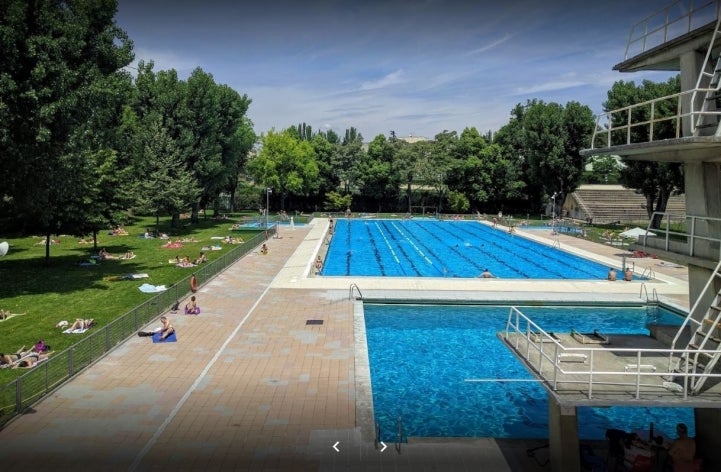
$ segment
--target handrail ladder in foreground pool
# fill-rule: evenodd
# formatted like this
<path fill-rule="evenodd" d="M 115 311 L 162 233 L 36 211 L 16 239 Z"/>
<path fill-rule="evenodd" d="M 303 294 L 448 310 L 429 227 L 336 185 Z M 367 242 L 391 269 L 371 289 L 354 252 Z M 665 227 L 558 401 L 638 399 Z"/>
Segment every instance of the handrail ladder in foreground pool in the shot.
<path fill-rule="evenodd" d="M 613 345 L 586 347 L 575 341 L 570 335 L 547 332 L 517 308 L 511 306 L 505 332 L 497 333 L 510 349 L 554 392 L 576 402 L 608 399 L 610 403 L 617 403 L 619 398 L 632 398 L 636 400 L 650 400 L 672 404 L 701 394 L 700 389 L 694 389 L 701 379 L 714 378 L 721 382 L 721 373 L 709 371 L 698 372 L 687 363 L 682 365 L 679 361 L 695 354 L 715 355 L 719 351 L 708 349 L 690 349 L 656 348 L 660 343 L 649 336 L 633 336 L 631 343 L 640 347 L 617 347 Z M 706 398 L 721 402 L 721 394 L 718 387 L 704 393 Z M 610 342 L 624 344 L 623 336 L 618 336 Z M 669 358 L 679 363 L 675 369 Z"/>
<path fill-rule="evenodd" d="M 363 300 L 363 296 L 361 291 L 359 287 L 356 283 L 352 283 L 349 288 L 349 300 L 350 300 L 354 299 L 353 294 L 355 290 L 357 292 L 357 296 L 354 298 L 357 300 Z"/>

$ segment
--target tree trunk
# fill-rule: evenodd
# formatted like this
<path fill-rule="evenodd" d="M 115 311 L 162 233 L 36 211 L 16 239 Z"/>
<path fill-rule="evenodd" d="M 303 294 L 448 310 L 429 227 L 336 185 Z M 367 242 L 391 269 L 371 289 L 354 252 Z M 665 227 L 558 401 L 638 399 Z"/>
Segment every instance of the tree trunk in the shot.
<path fill-rule="evenodd" d="M 47 265 L 49 263 L 50 255 L 50 247 L 51 235 L 49 232 L 46 234 L 45 249 L 45 261 Z"/>
<path fill-rule="evenodd" d="M 98 233 L 98 229 L 94 227 L 93 232 L 93 249 L 96 254 L 98 251 L 97 237 Z"/>
<path fill-rule="evenodd" d="M 200 205 L 197 201 L 192 204 L 191 211 L 191 222 L 195 224 L 199 223 L 199 211 Z"/>
<path fill-rule="evenodd" d="M 177 212 L 173 212 L 171 222 L 171 227 L 174 228 L 179 228 L 180 226 L 180 214 Z"/>

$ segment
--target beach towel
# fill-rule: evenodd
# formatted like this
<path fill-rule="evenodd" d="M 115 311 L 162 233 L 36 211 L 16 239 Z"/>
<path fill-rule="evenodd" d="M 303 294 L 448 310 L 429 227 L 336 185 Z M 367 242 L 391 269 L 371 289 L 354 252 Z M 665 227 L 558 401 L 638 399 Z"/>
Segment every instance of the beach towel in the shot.
<path fill-rule="evenodd" d="M 209 238 L 212 240 L 223 240 L 226 238 L 223 236 L 213 236 Z"/>
<path fill-rule="evenodd" d="M 66 334 L 81 334 L 86 332 L 90 328 L 79 328 L 75 329 L 67 329 L 63 330 L 63 333 Z"/>
<path fill-rule="evenodd" d="M 161 334 L 162 333 L 156 333 L 152 336 L 153 342 L 154 343 L 160 343 L 175 342 L 177 341 L 176 334 L 174 331 L 173 333 L 168 336 L 162 341 L 160 340 Z"/>
<path fill-rule="evenodd" d="M 27 314 L 25 313 L 11 313 L 3 312 L 5 313 L 0 313 L 0 322 L 9 320 L 10 319 L 17 316 L 21 316 Z"/>
<path fill-rule="evenodd" d="M 192 263 L 188 263 L 183 262 L 176 264 L 177 267 L 184 268 L 196 267 L 196 265 Z"/>
<path fill-rule="evenodd" d="M 149 274 L 145 273 L 137 273 L 135 274 L 129 274 L 124 277 L 131 280 L 133 280 L 148 278 L 149 276 Z"/>
<path fill-rule="evenodd" d="M 155 293 L 162 292 L 167 290 L 167 287 L 164 285 L 159 285 L 157 286 L 145 283 L 138 287 L 140 291 L 144 293 Z"/>
<path fill-rule="evenodd" d="M 3 256 L 7 254 L 9 250 L 9 243 L 6 241 L 2 241 L 4 242 L 0 243 L 0 256 Z"/>

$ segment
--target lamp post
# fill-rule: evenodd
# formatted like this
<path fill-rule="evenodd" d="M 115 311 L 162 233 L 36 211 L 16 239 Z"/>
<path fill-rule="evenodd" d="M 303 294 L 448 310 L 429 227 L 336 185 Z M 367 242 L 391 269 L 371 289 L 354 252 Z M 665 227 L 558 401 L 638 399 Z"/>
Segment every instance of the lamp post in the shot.
<path fill-rule="evenodd" d="M 272 192 L 272 188 L 266 188 L 266 219 L 265 226 L 266 230 L 268 229 L 269 225 L 269 196 Z"/>

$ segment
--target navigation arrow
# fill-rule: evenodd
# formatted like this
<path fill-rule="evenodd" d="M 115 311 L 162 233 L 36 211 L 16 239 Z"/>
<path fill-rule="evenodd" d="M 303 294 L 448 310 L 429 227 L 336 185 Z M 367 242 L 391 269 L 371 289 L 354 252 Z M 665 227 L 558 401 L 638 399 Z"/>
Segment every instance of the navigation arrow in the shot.
<path fill-rule="evenodd" d="M 387 447 L 387 445 L 383 442 L 381 440 L 380 444 L 382 445 L 382 449 L 381 447 L 380 452 L 383 452 Z"/>
<path fill-rule="evenodd" d="M 336 452 L 340 452 L 338 448 L 336 447 L 341 443 L 338 441 L 332 446 L 333 448 Z"/>

